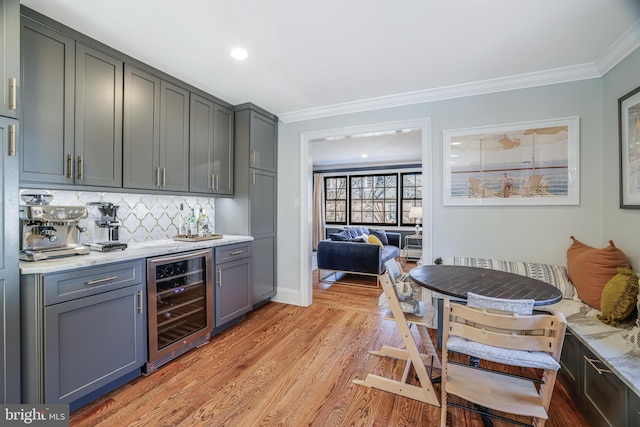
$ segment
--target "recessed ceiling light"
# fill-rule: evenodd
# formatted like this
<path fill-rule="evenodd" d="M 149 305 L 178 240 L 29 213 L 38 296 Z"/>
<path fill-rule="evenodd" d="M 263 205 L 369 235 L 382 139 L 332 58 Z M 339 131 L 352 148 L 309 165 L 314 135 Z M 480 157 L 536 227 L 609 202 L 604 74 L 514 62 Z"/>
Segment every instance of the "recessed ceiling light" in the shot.
<path fill-rule="evenodd" d="M 247 58 L 248 57 L 248 53 L 245 49 L 240 47 L 237 47 L 232 49 L 230 53 L 232 57 L 239 60 L 243 60 Z"/>
<path fill-rule="evenodd" d="M 362 154 L 361 156 L 362 158 L 366 158 L 369 156 L 366 154 Z"/>

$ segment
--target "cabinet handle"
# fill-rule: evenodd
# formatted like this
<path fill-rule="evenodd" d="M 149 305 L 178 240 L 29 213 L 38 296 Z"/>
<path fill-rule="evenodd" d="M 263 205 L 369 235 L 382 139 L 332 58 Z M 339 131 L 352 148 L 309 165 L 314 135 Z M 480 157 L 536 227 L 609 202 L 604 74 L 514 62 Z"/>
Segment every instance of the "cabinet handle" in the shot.
<path fill-rule="evenodd" d="M 251 161 L 250 159 L 251 165 L 255 165 L 256 161 L 256 151 L 254 148 L 251 153 Z"/>
<path fill-rule="evenodd" d="M 252 171 L 252 185 L 255 186 L 255 179 L 256 175 L 255 171 Z"/>
<path fill-rule="evenodd" d="M 156 169 L 156 184 L 159 188 L 161 186 L 160 175 L 160 168 L 159 165 Z"/>
<path fill-rule="evenodd" d="M 221 268 L 219 268 L 217 269 L 218 283 L 218 287 L 221 287 L 222 285 L 222 274 Z"/>
<path fill-rule="evenodd" d="M 242 254 L 245 252 L 242 250 L 236 250 L 238 251 L 234 251 L 230 252 L 230 255 L 237 255 Z"/>
<path fill-rule="evenodd" d="M 162 186 L 165 187 L 166 185 L 166 168 L 163 167 L 162 170 Z"/>
<path fill-rule="evenodd" d="M 9 80 L 9 110 L 16 110 L 17 108 L 17 80 L 16 78 L 12 78 L 10 79 Z"/>
<path fill-rule="evenodd" d="M 218 175 L 214 175 L 214 178 L 215 188 L 214 188 L 216 191 L 219 190 L 219 177 Z"/>
<path fill-rule="evenodd" d="M 83 178 L 83 157 L 81 154 L 77 159 L 77 178 L 78 180 L 82 180 Z"/>
<path fill-rule="evenodd" d="M 142 314 L 143 312 L 143 304 L 142 291 L 138 291 L 137 294 L 137 309 L 138 313 Z"/>
<path fill-rule="evenodd" d="M 586 356 L 584 356 L 584 358 L 596 371 L 599 375 L 602 375 L 604 373 L 611 373 L 611 371 L 607 369 L 603 369 L 599 368 L 594 364 L 601 361 L 597 360 L 598 359 L 591 359 Z"/>
<path fill-rule="evenodd" d="M 209 186 L 210 189 L 214 190 L 215 175 L 213 174 L 210 176 L 211 180 L 211 184 Z"/>
<path fill-rule="evenodd" d="M 72 158 L 71 154 L 68 154 L 67 157 L 67 179 L 71 180 L 72 178 Z"/>
<path fill-rule="evenodd" d="M 99 279 L 89 281 L 84 284 L 86 285 L 92 285 L 117 279 L 117 276 L 109 276 L 111 277 L 107 277 Z"/>
<path fill-rule="evenodd" d="M 16 156 L 16 124 L 12 124 L 8 126 L 9 140 L 8 152 L 8 156 Z"/>

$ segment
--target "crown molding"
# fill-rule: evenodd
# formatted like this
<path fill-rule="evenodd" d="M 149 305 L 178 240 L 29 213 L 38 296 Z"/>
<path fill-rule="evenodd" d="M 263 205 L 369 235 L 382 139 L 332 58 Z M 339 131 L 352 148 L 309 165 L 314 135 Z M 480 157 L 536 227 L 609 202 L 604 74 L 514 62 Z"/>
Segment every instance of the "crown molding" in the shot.
<path fill-rule="evenodd" d="M 296 111 L 278 114 L 279 119 L 284 123 L 288 123 L 379 109 L 396 107 L 486 94 L 556 84 L 602 77 L 615 66 L 640 46 L 640 19 L 601 55 L 595 62 L 493 79 L 398 94 Z"/>

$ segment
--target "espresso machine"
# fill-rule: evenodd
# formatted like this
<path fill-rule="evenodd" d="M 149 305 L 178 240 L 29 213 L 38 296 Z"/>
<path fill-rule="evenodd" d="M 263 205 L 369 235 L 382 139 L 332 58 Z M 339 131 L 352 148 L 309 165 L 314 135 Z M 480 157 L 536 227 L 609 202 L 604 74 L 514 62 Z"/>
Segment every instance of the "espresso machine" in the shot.
<path fill-rule="evenodd" d="M 127 249 L 127 244 L 119 241 L 119 233 L 120 223 L 117 218 L 117 213 L 119 206 L 113 204 L 109 202 L 92 202 L 87 203 L 88 215 L 90 221 L 89 228 L 89 235 L 92 241 L 86 244 L 91 250 L 105 252 Z"/>
<path fill-rule="evenodd" d="M 48 204 L 54 196 L 48 194 L 22 194 L 21 199 L 28 204 L 19 206 L 21 243 L 20 260 L 35 261 L 70 256 L 87 254 L 91 251 L 82 245 L 78 244 L 79 232 L 86 230 L 79 226 L 79 221 L 87 217 L 87 209 L 83 206 L 53 206 Z"/>

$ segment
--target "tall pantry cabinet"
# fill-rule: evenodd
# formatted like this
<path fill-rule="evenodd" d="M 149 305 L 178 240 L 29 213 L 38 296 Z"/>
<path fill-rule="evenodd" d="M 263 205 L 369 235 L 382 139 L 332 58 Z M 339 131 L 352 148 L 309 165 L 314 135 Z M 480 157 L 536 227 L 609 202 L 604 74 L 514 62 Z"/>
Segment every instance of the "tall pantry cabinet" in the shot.
<path fill-rule="evenodd" d="M 252 304 L 255 306 L 267 301 L 276 294 L 276 242 L 277 136 L 277 117 L 270 113 L 252 104 L 243 104 L 235 107 L 235 153 L 234 168 L 235 172 L 234 191 L 234 199 L 216 199 L 215 220 L 216 230 L 226 234 L 247 234 L 253 236 L 252 249 L 252 265 L 251 284 Z"/>
<path fill-rule="evenodd" d="M 0 92 L 2 99 L 0 108 L 0 197 L 2 208 L 2 228 L 0 232 L 0 336 L 2 348 L 0 355 L 0 404 L 19 403 L 21 398 L 20 359 L 20 295 L 18 261 L 19 242 L 18 227 L 18 159 L 17 144 L 19 100 L 20 18 L 19 0 L 0 0 L 0 59 L 2 63 L 0 67 L 1 87 Z"/>

